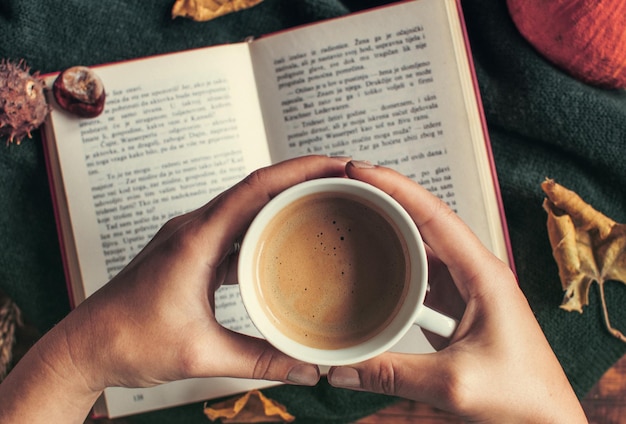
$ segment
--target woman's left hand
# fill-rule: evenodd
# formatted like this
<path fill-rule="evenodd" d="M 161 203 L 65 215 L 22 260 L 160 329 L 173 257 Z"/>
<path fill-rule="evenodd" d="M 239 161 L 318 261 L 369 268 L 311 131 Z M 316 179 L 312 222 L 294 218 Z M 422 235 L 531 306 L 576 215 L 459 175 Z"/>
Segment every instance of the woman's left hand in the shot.
<path fill-rule="evenodd" d="M 240 240 L 255 215 L 274 196 L 288 187 L 311 178 L 343 175 L 346 160 L 315 156 L 289 161 L 256 171 L 241 182 L 201 208 L 170 220 L 133 261 L 108 284 L 80 306 L 80 312 L 91 327 L 92 337 L 84 337 L 85 332 L 78 327 L 67 335 L 70 342 L 76 340 L 77 351 L 85 361 L 86 373 L 96 387 L 121 386 L 148 386 L 169 381 L 193 377 L 225 376 L 273 380 L 314 385 L 319 377 L 317 367 L 303 364 L 279 352 L 264 341 L 232 332 L 219 325 L 215 318 L 214 293 L 223 283 L 235 283 L 236 256 L 232 253 L 235 241 Z M 95 367 L 91 358 L 100 358 Z"/>

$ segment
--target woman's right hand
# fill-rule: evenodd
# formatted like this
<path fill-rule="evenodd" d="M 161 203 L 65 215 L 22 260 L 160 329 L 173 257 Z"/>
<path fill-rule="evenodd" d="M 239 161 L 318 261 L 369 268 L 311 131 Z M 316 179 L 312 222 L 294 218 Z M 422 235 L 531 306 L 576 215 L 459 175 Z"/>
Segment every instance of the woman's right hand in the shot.
<path fill-rule="evenodd" d="M 353 160 L 345 168 L 349 177 L 367 182 L 389 193 L 404 206 L 414 219 L 426 243 L 439 260 L 446 266 L 465 305 L 459 326 L 446 347 L 436 353 L 426 354 L 409 354 L 387 353 L 365 362 L 346 367 L 330 368 L 328 379 L 333 386 L 393 395 L 424 402 L 473 422 L 498 423 L 508 422 L 569 423 L 585 423 L 586 419 L 582 408 L 559 363 L 535 318 L 511 270 L 487 250 L 465 224 L 439 199 L 417 184 L 392 170 Z M 431 295 L 441 286 L 431 284 Z"/>

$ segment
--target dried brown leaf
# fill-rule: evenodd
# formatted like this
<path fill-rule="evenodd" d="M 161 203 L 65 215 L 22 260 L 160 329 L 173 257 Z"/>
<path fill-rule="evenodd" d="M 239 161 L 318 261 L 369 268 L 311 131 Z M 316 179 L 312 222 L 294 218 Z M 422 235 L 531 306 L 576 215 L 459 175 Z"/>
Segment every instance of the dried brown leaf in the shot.
<path fill-rule="evenodd" d="M 589 304 L 589 290 L 594 280 L 599 285 L 605 322 L 608 331 L 614 336 L 626 342 L 626 337 L 611 325 L 604 292 L 604 283 L 610 280 L 626 283 L 626 225 L 617 223 L 586 203 L 574 192 L 569 190 L 550 179 L 546 179 L 541 185 L 548 198 L 544 200 L 543 206 L 548 215 L 547 227 L 554 258 L 558 266 L 561 283 L 565 293 L 561 308 L 568 311 L 583 312 L 583 307 Z"/>
<path fill-rule="evenodd" d="M 252 390 L 240 397 L 234 397 L 210 406 L 205 405 L 204 410 L 205 415 L 212 421 L 220 419 L 222 423 L 235 423 L 284 422 L 291 422 L 295 420 L 294 416 L 289 414 L 285 406 L 265 396 L 258 390 Z"/>
<path fill-rule="evenodd" d="M 264 0 L 176 0 L 172 8 L 172 18 L 181 17 L 189 18 L 195 21 L 208 21 L 227 14 L 250 8 L 262 2 Z"/>

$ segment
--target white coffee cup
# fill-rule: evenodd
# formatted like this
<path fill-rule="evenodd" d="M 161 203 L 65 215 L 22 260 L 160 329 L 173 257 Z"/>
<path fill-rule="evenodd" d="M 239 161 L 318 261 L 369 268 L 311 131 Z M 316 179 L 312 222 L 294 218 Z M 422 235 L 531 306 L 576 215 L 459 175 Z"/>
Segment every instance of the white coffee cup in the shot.
<path fill-rule="evenodd" d="M 246 233 L 239 252 L 238 275 L 241 294 L 244 305 L 253 323 L 266 340 L 278 349 L 291 357 L 307 362 L 322 365 L 345 365 L 364 361 L 392 348 L 407 332 L 414 325 L 445 337 L 450 337 L 456 329 L 457 321 L 424 305 L 424 300 L 428 287 L 428 271 L 426 251 L 420 234 L 411 217 L 399 203 L 385 192 L 367 183 L 346 178 L 322 178 L 301 183 L 286 190 L 270 201 L 257 215 Z M 394 224 L 403 237 L 406 248 L 405 260 L 409 261 L 410 275 L 408 279 L 408 289 L 401 306 L 394 317 L 383 330 L 364 341 L 352 346 L 333 349 L 311 347 L 297 341 L 283 333 L 274 323 L 259 292 L 258 283 L 257 256 L 265 228 L 280 211 L 297 200 L 310 195 L 325 192 L 338 193 L 363 200 L 381 210 Z"/>

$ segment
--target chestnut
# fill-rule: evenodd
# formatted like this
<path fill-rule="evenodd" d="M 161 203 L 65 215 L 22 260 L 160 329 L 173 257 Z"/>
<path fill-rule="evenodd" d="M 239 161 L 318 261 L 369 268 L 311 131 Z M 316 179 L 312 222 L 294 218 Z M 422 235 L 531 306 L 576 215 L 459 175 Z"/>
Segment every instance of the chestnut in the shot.
<path fill-rule="evenodd" d="M 69 112 L 85 118 L 91 118 L 96 117 L 101 114 L 104 108 L 106 94 L 103 83 L 96 73 L 90 68 L 83 66 L 75 66 L 67 69 L 60 73 L 55 80 L 53 86 L 53 94 L 59 106 Z"/>

